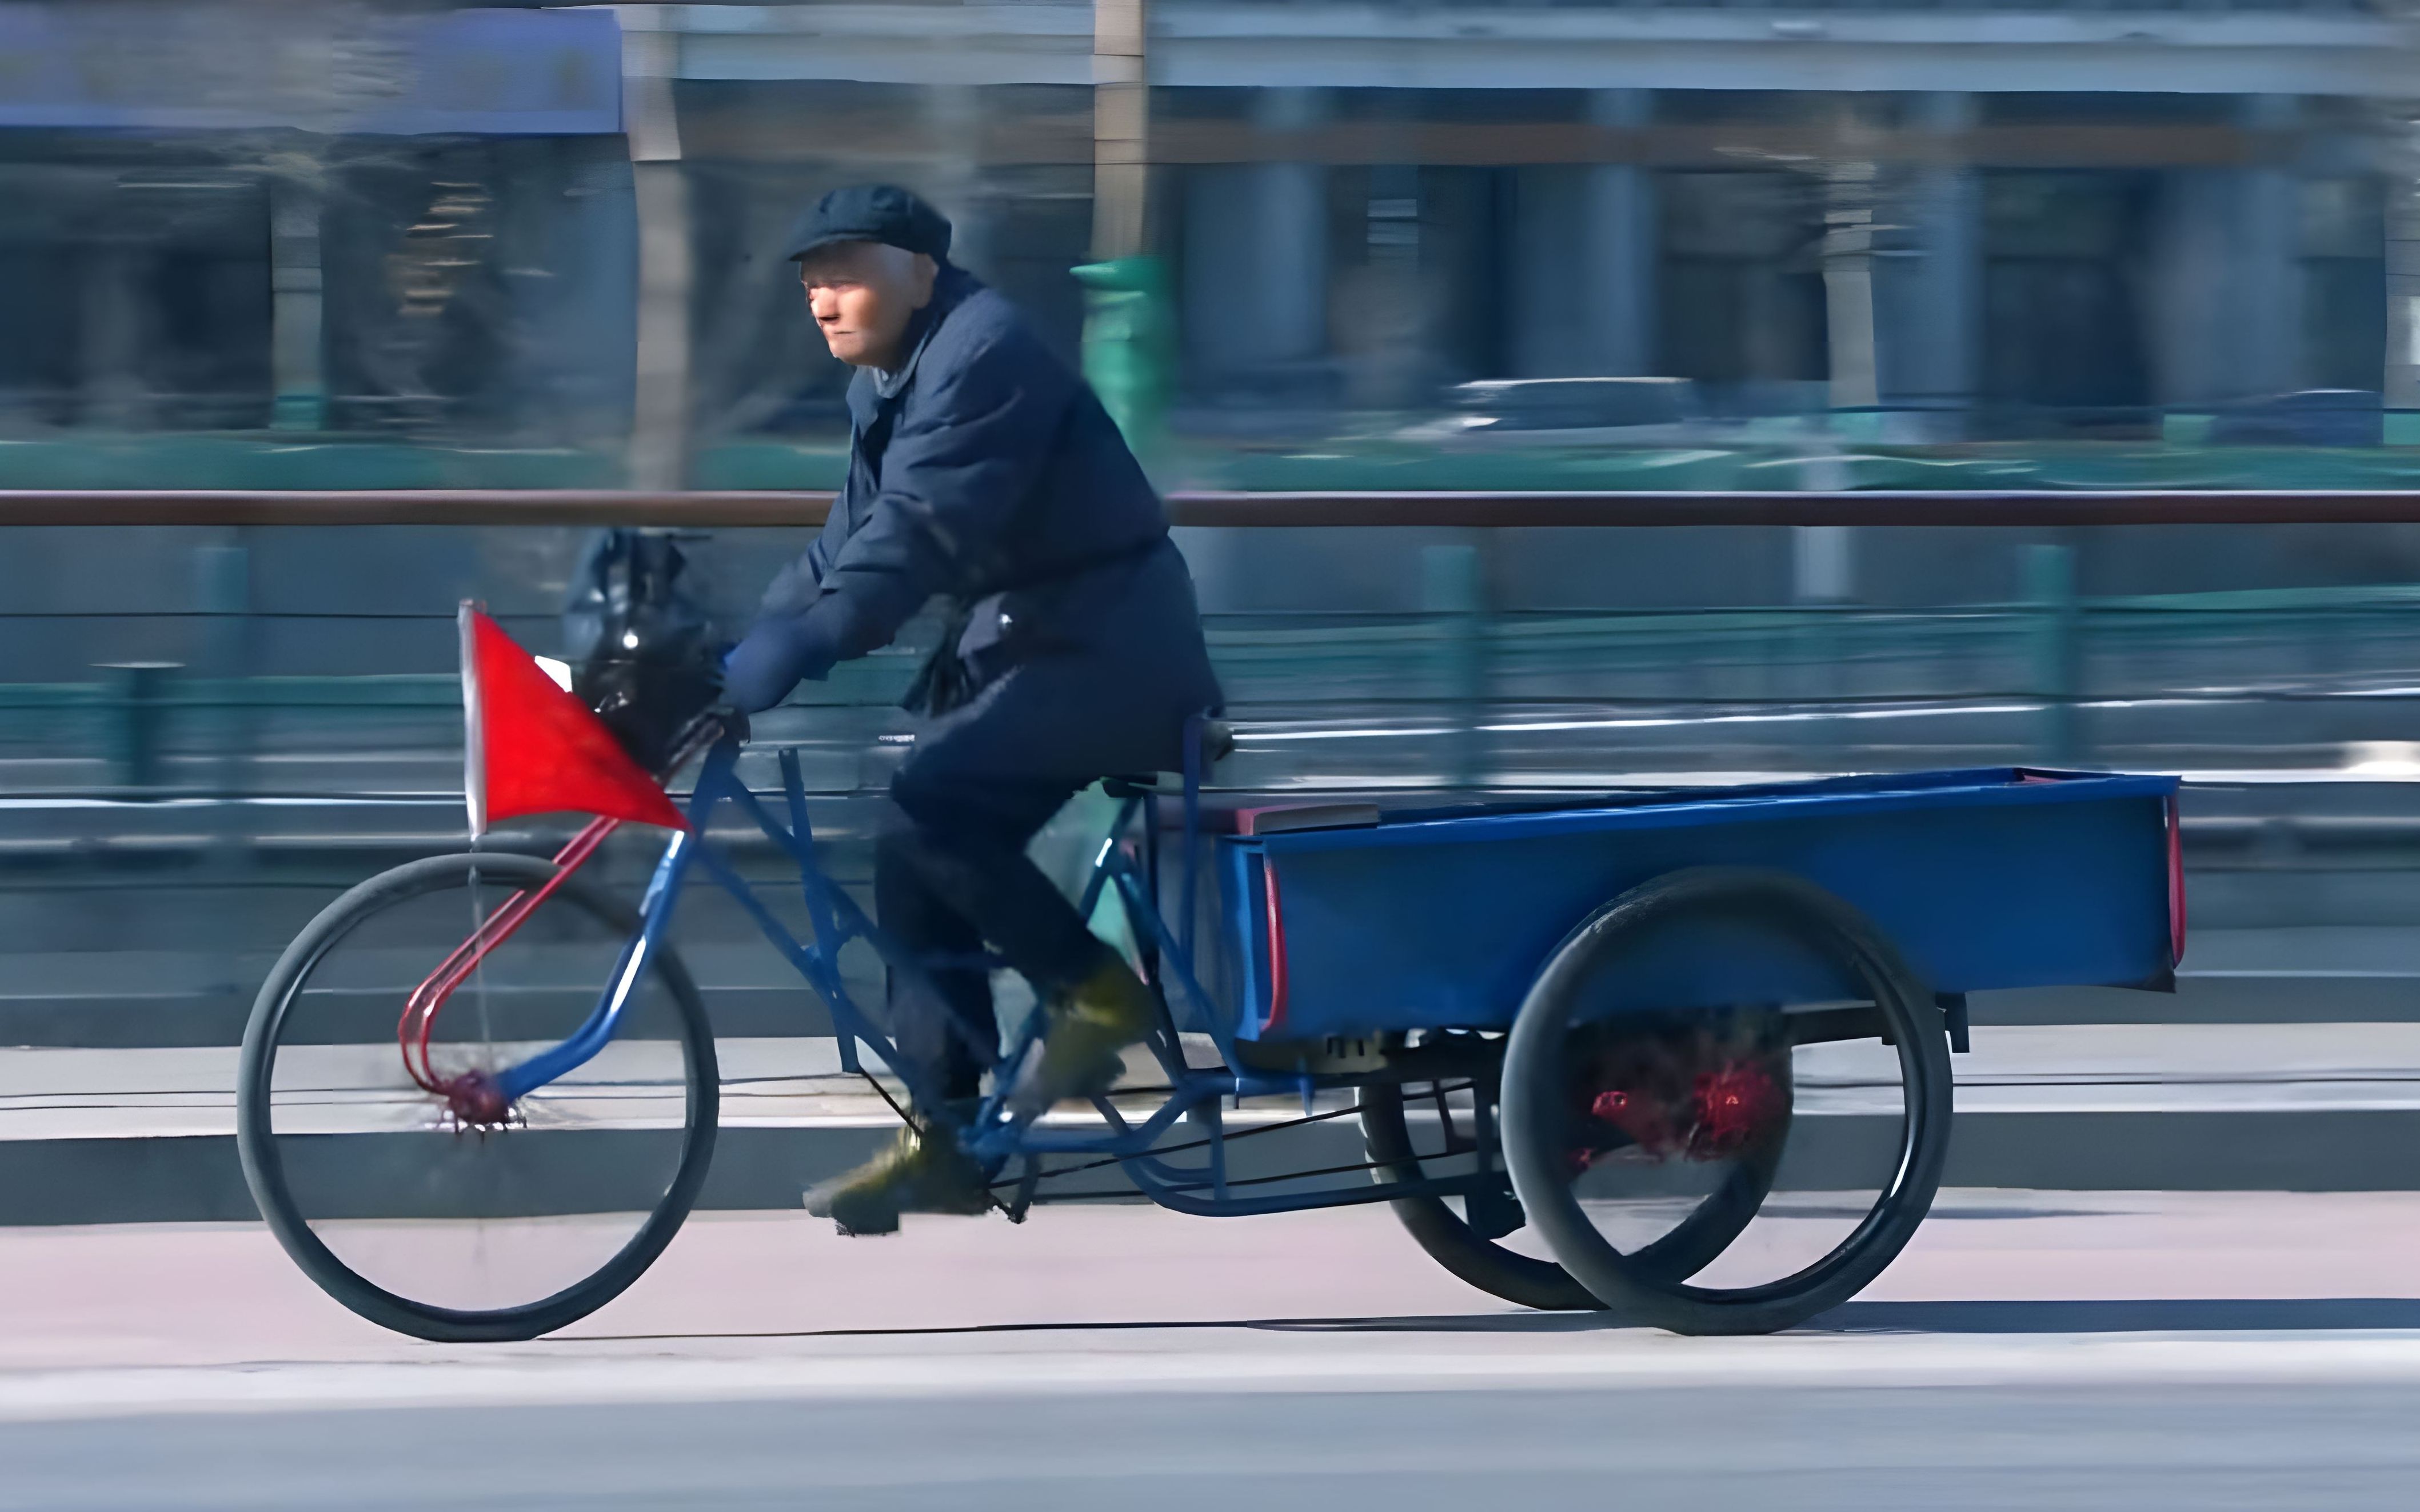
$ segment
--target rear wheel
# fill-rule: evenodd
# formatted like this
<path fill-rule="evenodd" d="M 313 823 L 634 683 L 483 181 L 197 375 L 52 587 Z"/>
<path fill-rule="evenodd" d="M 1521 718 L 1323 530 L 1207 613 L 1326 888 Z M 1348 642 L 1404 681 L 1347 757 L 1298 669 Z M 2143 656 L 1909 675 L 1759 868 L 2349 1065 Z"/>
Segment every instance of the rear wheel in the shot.
<path fill-rule="evenodd" d="M 434 1018 L 422 1074 L 414 1076 L 396 1032 L 408 998 L 462 940 L 515 895 L 555 878 L 555 867 L 535 857 L 478 853 L 433 857 L 389 871 L 340 897 L 295 939 L 263 985 L 247 1029 L 240 1078 L 239 1144 L 248 1184 L 267 1222 L 291 1257 L 332 1297 L 373 1322 L 423 1338 L 449 1341 L 529 1338 L 568 1325 L 619 1294 L 656 1258 L 687 1215 L 712 1158 L 719 1088 L 712 1035 L 695 987 L 669 948 L 650 951 L 612 1041 L 590 1061 L 504 1109 L 432 1091 L 424 1082 L 492 1075 L 568 1037 L 594 1010 L 640 919 L 626 903 L 573 876 L 467 976 Z"/>
<path fill-rule="evenodd" d="M 1898 1256 L 1930 1208 L 1947 1151 L 1952 1087 L 1940 1010 L 1873 924 L 1834 895 L 1784 872 L 1703 868 L 1657 878 L 1606 905 L 1565 940 L 1536 980 L 1508 1039 L 1504 1073 L 1506 1164 L 1526 1213 L 1564 1269 L 1611 1309 L 1637 1321 L 1685 1334 L 1761 1334 L 1792 1326 L 1855 1295 Z M 1794 999 L 1810 980 L 1834 983 L 1839 998 L 1804 1009 L 1715 1008 L 1675 1011 L 1717 960 L 1722 982 L 1770 983 Z"/>
<path fill-rule="evenodd" d="M 1601 1308 L 1602 1304 L 1548 1256 L 1526 1252 L 1511 1239 L 1527 1224 L 1498 1154 L 1490 1162 L 1499 1176 L 1481 1196 L 1450 1197 L 1418 1196 L 1394 1200 L 1389 1207 L 1421 1248 L 1451 1273 L 1477 1288 L 1523 1306 L 1551 1311 Z M 1493 1075 L 1475 1080 L 1381 1084 L 1365 1087 L 1359 1094 L 1360 1121 L 1375 1180 L 1396 1184 L 1467 1174 L 1478 1166 L 1477 1119 L 1482 1113 L 1493 1120 L 1496 1093 Z M 1406 1048 L 1400 1038 L 1388 1049 Z"/>

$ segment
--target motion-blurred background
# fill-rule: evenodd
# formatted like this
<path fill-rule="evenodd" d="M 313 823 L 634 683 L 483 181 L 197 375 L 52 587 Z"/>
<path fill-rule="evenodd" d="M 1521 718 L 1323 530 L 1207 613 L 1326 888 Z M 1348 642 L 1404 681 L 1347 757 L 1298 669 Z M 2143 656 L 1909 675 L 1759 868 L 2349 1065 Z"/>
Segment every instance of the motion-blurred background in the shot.
<path fill-rule="evenodd" d="M 2384 481 L 2399 476 L 2390 446 L 2420 441 L 2412 329 L 2412 35 L 2392 4 L 2340 0 L 2242 3 L 1784 4 L 1035 0 L 479 8 L 334 0 L 14 0 L 0 8 L 0 153 L 8 209 L 0 308 L 0 393 L 13 485 L 825 486 L 834 481 L 841 376 L 806 326 L 774 241 L 804 197 L 870 176 L 908 181 L 956 220 L 960 259 L 1013 294 L 1072 359 L 1084 317 L 1075 264 L 1148 254 L 1171 316 L 1171 478 L 1258 487 L 1420 484 L 1722 486 L 1796 474 L 1757 468 L 1859 443 L 1832 483 Z"/>
<path fill-rule="evenodd" d="M 813 193 L 877 177 L 918 188 L 955 220 L 959 260 L 1005 289 L 1099 389 L 1170 491 L 2409 489 L 2420 477 L 2420 29 L 2394 0 L 1804 0 L 1779 5 L 1642 0 L 1020 0 L 485 8 L 323 0 L 12 0 L 0 4 L 0 490 L 818 490 L 841 477 L 844 376 L 806 320 L 779 233 Z M 1264 789 L 1568 788 L 2009 762 L 2186 772 L 2195 938 L 2179 996 L 2076 993 L 1978 1003 L 1978 1086 L 1998 1075 L 2025 1131 L 1985 1185 L 2397 1185 L 2420 1057 L 2420 526 L 1987 526 L 1952 500 L 1926 525 L 1601 529 L 1388 525 L 1182 530 L 1246 742 L 1222 780 Z M 197 501 L 180 527 L 0 526 L 0 1042 L 85 1052 L 231 1045 L 267 963 L 345 885 L 462 837 L 453 606 L 480 597 L 542 652 L 583 532 L 573 526 L 288 525 Z M 241 1215 L 215 1072 L 129 1115 L 141 1062 L 18 1057 L 0 1094 L 19 1219 Z M 799 742 L 844 855 L 880 780 L 913 637 L 766 722 Z M 801 995 L 710 910 L 684 921 L 721 1013 L 761 1034 Z M 718 530 L 687 549 L 735 621 L 801 532 Z"/>

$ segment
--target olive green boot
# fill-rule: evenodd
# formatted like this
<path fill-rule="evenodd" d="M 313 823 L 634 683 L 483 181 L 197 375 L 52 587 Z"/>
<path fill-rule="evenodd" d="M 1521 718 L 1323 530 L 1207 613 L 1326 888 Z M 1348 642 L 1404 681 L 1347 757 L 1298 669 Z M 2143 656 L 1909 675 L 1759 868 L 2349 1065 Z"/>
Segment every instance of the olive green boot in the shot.
<path fill-rule="evenodd" d="M 946 1130 L 925 1137 L 912 1128 L 903 1128 L 892 1145 L 857 1169 L 806 1190 L 803 1199 L 808 1213 L 831 1218 L 844 1235 L 874 1235 L 896 1232 L 902 1212 L 923 1212 L 970 1215 L 986 1212 L 992 1204 L 983 1173 Z"/>
<path fill-rule="evenodd" d="M 1068 992 L 1046 1003 L 1044 1034 L 1020 1065 L 1005 1103 L 1014 1119 L 1031 1122 L 1063 1100 L 1094 1098 L 1109 1091 L 1123 1071 L 1122 1050 L 1147 1038 L 1156 1021 L 1156 1003 L 1149 988 L 1120 961 L 1112 957 Z"/>

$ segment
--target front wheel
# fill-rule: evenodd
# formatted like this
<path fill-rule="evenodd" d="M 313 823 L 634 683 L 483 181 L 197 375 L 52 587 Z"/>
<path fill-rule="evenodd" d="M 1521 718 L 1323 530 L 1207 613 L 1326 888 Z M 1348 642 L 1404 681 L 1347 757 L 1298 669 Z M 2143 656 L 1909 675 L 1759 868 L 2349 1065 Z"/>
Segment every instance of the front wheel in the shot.
<path fill-rule="evenodd" d="M 1508 1039 L 1503 1076 L 1505 1161 L 1526 1213 L 1566 1272 L 1623 1318 L 1683 1334 L 1761 1334 L 1793 1326 L 1854 1296 L 1897 1257 L 1928 1211 L 1940 1180 L 1951 1121 L 1951 1079 L 1943 1017 L 1935 1002 L 1873 924 L 1847 903 L 1803 879 L 1774 872 L 1708 868 L 1675 872 L 1642 885 L 1605 906 L 1564 940 L 1533 984 Z M 1805 1007 L 1692 1007 L 1735 992 Z"/>
<path fill-rule="evenodd" d="M 330 905 L 292 942 L 262 987 L 247 1027 L 240 1073 L 239 1144 L 247 1183 L 266 1221 L 290 1257 L 332 1297 L 374 1323 L 436 1342 L 524 1339 L 563 1328 L 616 1297 L 655 1260 L 686 1217 L 709 1165 L 719 1113 L 713 1036 L 695 986 L 669 948 L 651 951 L 611 1042 L 587 1063 L 506 1107 L 481 1108 L 427 1088 L 495 1073 L 569 1036 L 596 1007 L 640 918 L 625 902 L 571 876 L 467 976 L 433 1019 L 424 1059 L 408 1058 L 397 1030 L 408 999 L 461 942 L 515 895 L 556 878 L 551 862 L 510 854 L 463 854 L 410 862 L 362 884 Z"/>

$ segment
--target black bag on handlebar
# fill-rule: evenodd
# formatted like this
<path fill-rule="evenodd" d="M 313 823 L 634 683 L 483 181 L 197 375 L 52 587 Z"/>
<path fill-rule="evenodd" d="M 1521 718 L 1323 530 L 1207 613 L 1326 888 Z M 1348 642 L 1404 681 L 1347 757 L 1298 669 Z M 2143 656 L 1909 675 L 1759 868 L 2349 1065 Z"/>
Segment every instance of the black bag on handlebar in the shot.
<path fill-rule="evenodd" d="M 709 611 L 679 580 L 686 563 L 671 533 L 613 528 L 593 539 L 573 576 L 563 616 L 566 658 L 572 667 L 572 691 L 601 717 L 628 752 L 650 773 L 661 773 L 676 753 L 675 745 L 697 716 L 714 704 L 721 690 L 721 648 Z"/>

